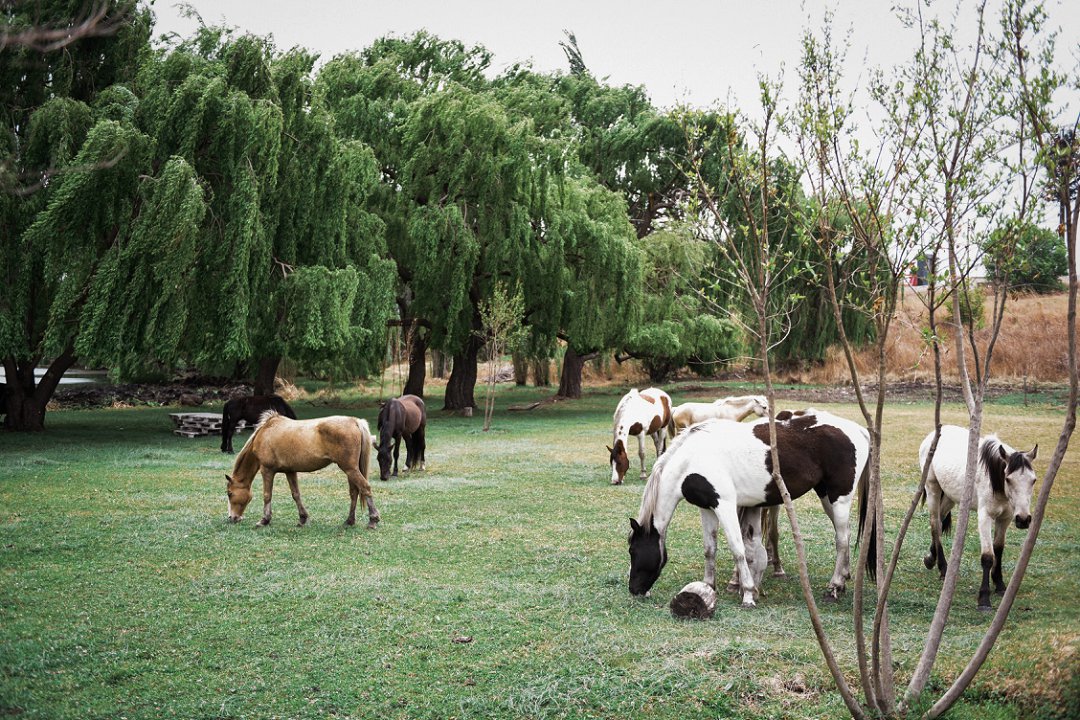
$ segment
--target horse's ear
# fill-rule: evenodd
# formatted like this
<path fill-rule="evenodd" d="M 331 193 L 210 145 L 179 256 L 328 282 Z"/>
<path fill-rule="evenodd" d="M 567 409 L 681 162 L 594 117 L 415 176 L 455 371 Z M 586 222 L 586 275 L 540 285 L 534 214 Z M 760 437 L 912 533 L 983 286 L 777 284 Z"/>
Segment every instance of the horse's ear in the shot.
<path fill-rule="evenodd" d="M 1007 460 L 1008 458 L 1008 454 L 1004 446 L 1005 445 L 999 445 L 999 451 L 1000 455 L 1003 460 Z"/>
<path fill-rule="evenodd" d="M 227 482 L 227 487 L 231 486 L 233 482 L 232 478 L 227 474 L 225 474 L 225 475 Z"/>
<path fill-rule="evenodd" d="M 613 448 L 609 446 L 605 446 L 609 454 L 613 452 Z"/>
<path fill-rule="evenodd" d="M 1038 445 L 1037 443 L 1030 452 L 1026 454 L 1029 460 L 1035 460 L 1037 456 L 1038 449 Z"/>
<path fill-rule="evenodd" d="M 636 532 L 641 530 L 641 525 L 635 520 L 637 519 L 630 517 L 630 525 L 632 529 Z"/>

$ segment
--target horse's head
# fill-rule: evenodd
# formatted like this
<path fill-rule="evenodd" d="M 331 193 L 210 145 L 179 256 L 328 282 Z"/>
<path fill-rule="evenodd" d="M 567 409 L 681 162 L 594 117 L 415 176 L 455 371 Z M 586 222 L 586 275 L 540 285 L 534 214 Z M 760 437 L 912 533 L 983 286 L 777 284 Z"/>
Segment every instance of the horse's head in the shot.
<path fill-rule="evenodd" d="M 768 416 L 768 401 L 766 397 L 762 396 L 751 396 L 751 404 L 750 408 L 753 413 L 759 417 L 764 417 Z"/>
<path fill-rule="evenodd" d="M 227 486 L 227 494 L 229 506 L 228 520 L 233 523 L 240 522 L 246 507 L 252 498 L 252 493 L 250 483 L 246 487 L 240 483 L 233 480 L 233 478 L 226 474 Z"/>
<path fill-rule="evenodd" d="M 380 470 L 380 480 L 385 481 L 389 479 L 392 468 L 392 457 L 391 453 L 392 447 L 392 443 L 388 438 L 378 445 L 377 453 L 377 457 Z"/>
<path fill-rule="evenodd" d="M 1018 451 L 1009 453 L 1001 446 L 1002 457 L 1006 464 L 1005 473 L 1005 492 L 1010 502 L 1014 515 L 1014 521 L 1017 528 L 1022 529 L 1028 528 L 1031 520 L 1030 505 L 1034 484 L 1037 478 L 1032 462 L 1037 456 L 1038 444 L 1031 451 L 1027 452 Z"/>
<path fill-rule="evenodd" d="M 649 522 L 647 528 L 639 524 L 634 518 L 630 519 L 631 531 L 629 538 L 630 567 L 629 578 L 629 590 L 632 595 L 639 596 L 647 594 L 659 576 L 667 560 L 666 550 L 663 535 Z"/>
<path fill-rule="evenodd" d="M 623 441 L 620 439 L 615 441 L 614 448 L 608 446 L 609 455 L 609 459 L 612 469 L 612 475 L 611 480 L 612 484 L 618 484 L 622 483 L 629 467 L 629 461 Z"/>

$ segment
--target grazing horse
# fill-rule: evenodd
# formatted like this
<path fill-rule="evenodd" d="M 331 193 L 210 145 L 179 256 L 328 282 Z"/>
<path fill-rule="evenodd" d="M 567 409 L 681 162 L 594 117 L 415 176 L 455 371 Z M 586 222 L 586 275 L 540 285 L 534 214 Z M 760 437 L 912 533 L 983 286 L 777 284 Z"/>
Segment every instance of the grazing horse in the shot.
<path fill-rule="evenodd" d="M 269 410 L 259 419 L 260 425 L 244 445 L 236 458 L 231 476 L 226 475 L 230 522 L 239 522 L 252 496 L 251 486 L 256 472 L 261 471 L 263 482 L 264 513 L 258 525 L 268 525 L 271 521 L 271 501 L 274 477 L 277 472 L 284 472 L 299 513 L 299 523 L 302 527 L 308 519 L 308 513 L 301 501 L 297 480 L 297 472 L 313 472 L 334 463 L 347 475 L 351 501 L 346 525 L 354 525 L 357 498 L 362 496 L 367 506 L 369 520 L 368 528 L 374 528 L 381 518 L 374 504 L 368 477 L 371 451 L 371 435 L 366 421 L 356 417 L 332 416 L 309 420 L 294 420 Z"/>
<path fill-rule="evenodd" d="M 380 432 L 380 441 L 377 455 L 380 468 L 380 479 L 386 481 L 391 473 L 391 444 L 392 456 L 393 475 L 397 477 L 400 442 L 404 437 L 407 453 L 406 468 L 410 469 L 418 465 L 420 470 L 424 469 L 425 449 L 426 410 L 424 402 L 419 396 L 407 394 L 400 397 L 387 400 L 380 410 L 378 417 L 378 428 Z"/>
<path fill-rule="evenodd" d="M 768 402 L 764 396 L 743 396 L 719 399 L 711 403 L 689 402 L 674 407 L 672 411 L 673 424 L 669 428 L 669 437 L 673 437 L 679 432 L 694 424 L 710 419 L 727 419 L 739 422 L 752 414 L 762 417 L 768 416 Z"/>
<path fill-rule="evenodd" d="M 653 438 L 658 459 L 668 446 L 664 428 L 671 434 L 671 400 L 667 393 L 657 388 L 649 388 L 640 392 L 636 389 L 631 389 L 620 401 L 614 414 L 613 445 L 607 448 L 612 469 L 611 484 L 621 484 L 629 467 L 629 461 L 625 451 L 629 436 L 637 436 L 642 479 L 646 479 L 644 438 L 646 434 Z"/>
<path fill-rule="evenodd" d="M 240 420 L 244 420 L 250 427 L 259 422 L 259 418 L 268 411 L 272 410 L 290 419 L 296 419 L 296 414 L 284 399 L 277 395 L 272 395 L 252 396 L 232 399 L 226 402 L 223 408 L 221 433 L 222 437 L 221 451 L 225 453 L 233 453 L 232 439 L 236 426 Z"/>
<path fill-rule="evenodd" d="M 654 584 L 666 562 L 666 531 L 677 505 L 683 498 L 700 509 L 705 550 L 705 583 L 715 586 L 715 558 L 718 527 L 722 530 L 737 566 L 743 606 L 752 606 L 765 563 L 759 517 L 739 519 L 738 509 L 770 507 L 782 503 L 778 487 L 773 483 L 768 420 L 747 424 L 724 420 L 711 420 L 690 427 L 675 439 L 669 451 L 657 461 L 645 489 L 637 519 L 631 519 L 629 591 L 635 595 L 645 594 Z M 849 573 L 850 510 L 856 487 L 865 484 L 869 444 L 869 432 L 858 424 L 821 411 L 807 410 L 776 423 L 781 472 L 792 499 L 814 489 L 835 529 L 836 565 L 824 595 L 827 601 L 843 594 Z M 756 536 L 749 556 L 755 567 L 750 568 L 744 535 L 753 535 L 746 520 L 756 522 Z"/>
<path fill-rule="evenodd" d="M 1031 520 L 1030 503 L 1036 476 L 1031 462 L 1037 458 L 1038 444 L 1029 452 L 1016 451 L 991 435 L 980 438 L 975 488 L 983 574 L 977 602 L 978 610 L 991 611 L 989 581 L 993 577 L 996 592 L 1003 593 L 1007 587 L 1003 581 L 1001 564 L 1006 530 L 1011 520 L 1020 529 L 1028 528 Z M 943 578 L 947 569 L 947 562 L 940 535 L 951 528 L 951 510 L 961 499 L 964 487 L 967 457 L 968 429 L 947 425 L 941 427 L 941 436 L 927 475 L 925 500 L 929 511 L 932 540 L 929 553 L 923 560 L 927 569 L 932 569 L 936 563 Z M 920 468 L 924 467 L 934 435 L 932 431 L 924 440 L 919 450 Z"/>

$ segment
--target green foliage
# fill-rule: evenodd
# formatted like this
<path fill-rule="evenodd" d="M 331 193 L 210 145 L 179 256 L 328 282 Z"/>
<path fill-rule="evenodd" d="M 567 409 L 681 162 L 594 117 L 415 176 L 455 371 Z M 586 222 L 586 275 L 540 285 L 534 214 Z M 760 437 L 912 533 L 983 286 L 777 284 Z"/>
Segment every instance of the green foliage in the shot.
<path fill-rule="evenodd" d="M 1050 230 L 1030 224 L 1010 223 L 992 232 L 985 245 L 984 263 L 988 276 L 993 282 L 1006 284 L 1010 288 L 1038 293 L 1060 292 L 1064 287 L 1059 277 L 1068 274 L 1068 257 L 1063 239 Z"/>
<path fill-rule="evenodd" d="M 624 345 L 627 352 L 643 361 L 644 367 L 654 381 L 659 382 L 689 362 L 700 372 L 707 374 L 729 361 L 746 356 L 747 351 L 741 332 L 731 320 L 714 316 L 700 291 L 707 279 L 703 275 L 711 250 L 706 243 L 694 238 L 688 227 L 677 227 L 656 232 L 637 242 L 645 258 L 642 320 Z"/>
<path fill-rule="evenodd" d="M 953 290 L 959 294 L 961 324 L 966 328 L 982 329 L 985 325 L 985 292 L 981 286 L 964 284 L 960 288 Z M 951 299 L 945 302 L 945 317 L 947 323 L 954 324 L 955 320 L 954 307 Z"/>

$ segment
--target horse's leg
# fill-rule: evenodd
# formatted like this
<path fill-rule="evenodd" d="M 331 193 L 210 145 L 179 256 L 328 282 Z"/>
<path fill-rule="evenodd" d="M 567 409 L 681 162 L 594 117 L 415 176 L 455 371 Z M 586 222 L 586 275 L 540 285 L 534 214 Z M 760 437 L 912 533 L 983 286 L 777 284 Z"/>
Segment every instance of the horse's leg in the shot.
<path fill-rule="evenodd" d="M 395 435 L 393 443 L 393 470 L 392 475 L 396 477 L 398 474 L 398 462 L 401 438 L 401 435 Z"/>
<path fill-rule="evenodd" d="M 662 430 L 652 434 L 653 439 L 656 453 L 657 460 L 664 450 L 662 449 L 663 443 L 664 431 Z"/>
<path fill-rule="evenodd" d="M 221 431 L 222 437 L 221 448 L 221 452 L 226 453 L 232 453 L 233 451 L 231 441 L 234 431 L 231 419 L 232 418 L 227 417 L 223 418 Z"/>
<path fill-rule="evenodd" d="M 640 478 L 644 480 L 647 476 L 645 468 L 644 430 L 637 435 L 639 447 L 639 455 L 641 470 Z"/>
<path fill-rule="evenodd" d="M 846 579 L 850 576 L 849 553 L 851 496 L 841 497 L 834 503 L 830 501 L 826 495 L 820 498 L 823 509 L 832 522 L 835 533 L 835 543 L 836 557 L 834 574 L 826 588 L 824 600 L 828 602 L 837 600 L 846 590 Z"/>
<path fill-rule="evenodd" d="M 928 475 L 925 487 L 925 500 L 928 512 L 931 538 L 929 552 L 924 558 L 924 566 L 928 569 L 933 569 L 936 564 L 944 561 L 941 545 L 941 502 L 943 495 L 939 486 L 934 478 L 932 470 Z M 944 569 L 941 574 L 944 576 Z"/>
<path fill-rule="evenodd" d="M 425 426 L 421 425 L 414 434 L 414 450 L 416 454 L 416 460 L 419 470 L 425 470 L 425 453 L 426 447 Z"/>
<path fill-rule="evenodd" d="M 351 526 L 355 524 L 355 511 L 358 497 L 363 497 L 367 506 L 369 519 L 368 528 L 373 529 L 380 520 L 380 516 L 374 504 L 370 485 L 367 479 L 358 468 L 339 464 L 340 468 L 345 472 L 349 481 L 351 502 L 349 514 L 346 520 L 346 525 Z"/>
<path fill-rule="evenodd" d="M 940 497 L 938 506 L 939 532 L 937 539 L 937 547 L 936 551 L 937 555 L 938 567 L 941 578 L 944 579 L 947 569 L 948 563 L 947 556 L 944 550 L 941 538 L 945 530 L 945 519 L 950 517 L 950 514 L 955 504 L 950 498 L 942 493 Z"/>
<path fill-rule="evenodd" d="M 270 524 L 271 520 L 271 504 L 273 485 L 275 475 L 275 471 L 264 468 L 262 471 L 264 507 L 263 516 L 257 524 L 257 526 L 265 526 Z"/>
<path fill-rule="evenodd" d="M 286 477 L 288 481 L 293 499 L 297 507 L 299 518 L 298 526 L 304 526 L 308 519 L 309 515 L 301 500 L 298 484 L 297 472 L 287 472 Z"/>
<path fill-rule="evenodd" d="M 753 581 L 750 569 L 746 561 L 745 550 L 736 506 L 730 502 L 721 502 L 714 510 L 725 536 L 739 574 L 743 607 L 755 607 Z"/>
<path fill-rule="evenodd" d="M 763 533 L 766 537 L 766 546 L 769 564 L 773 565 L 773 577 L 785 577 L 786 573 L 783 568 L 778 546 L 779 540 L 779 506 L 773 506 L 768 509 L 763 519 L 763 526 L 767 520 L 767 530 L 763 527 Z"/>
<path fill-rule="evenodd" d="M 740 508 L 740 524 L 748 566 L 750 570 L 755 590 L 755 595 L 759 597 L 763 595 L 762 588 L 762 581 L 767 563 L 767 553 L 763 544 L 762 531 L 762 508 Z"/>
<path fill-rule="evenodd" d="M 983 574 L 977 602 L 977 609 L 981 611 L 991 611 L 989 584 L 990 574 L 995 563 L 995 557 L 993 549 L 993 527 L 994 519 L 990 517 L 981 503 L 978 512 L 978 526 L 980 539 L 981 553 L 980 557 Z"/>
<path fill-rule="evenodd" d="M 1002 595 L 1006 589 L 1006 585 L 1003 580 L 1002 571 L 1002 559 L 1005 541 L 1005 536 L 1010 520 L 1008 514 L 1004 514 L 997 518 L 995 522 L 993 547 L 995 558 L 995 562 L 991 577 L 995 584 L 995 592 Z"/>
<path fill-rule="evenodd" d="M 715 588 L 715 564 L 718 523 L 715 513 L 710 509 L 701 508 L 701 519 L 705 559 L 704 576 L 703 582 Z"/>

